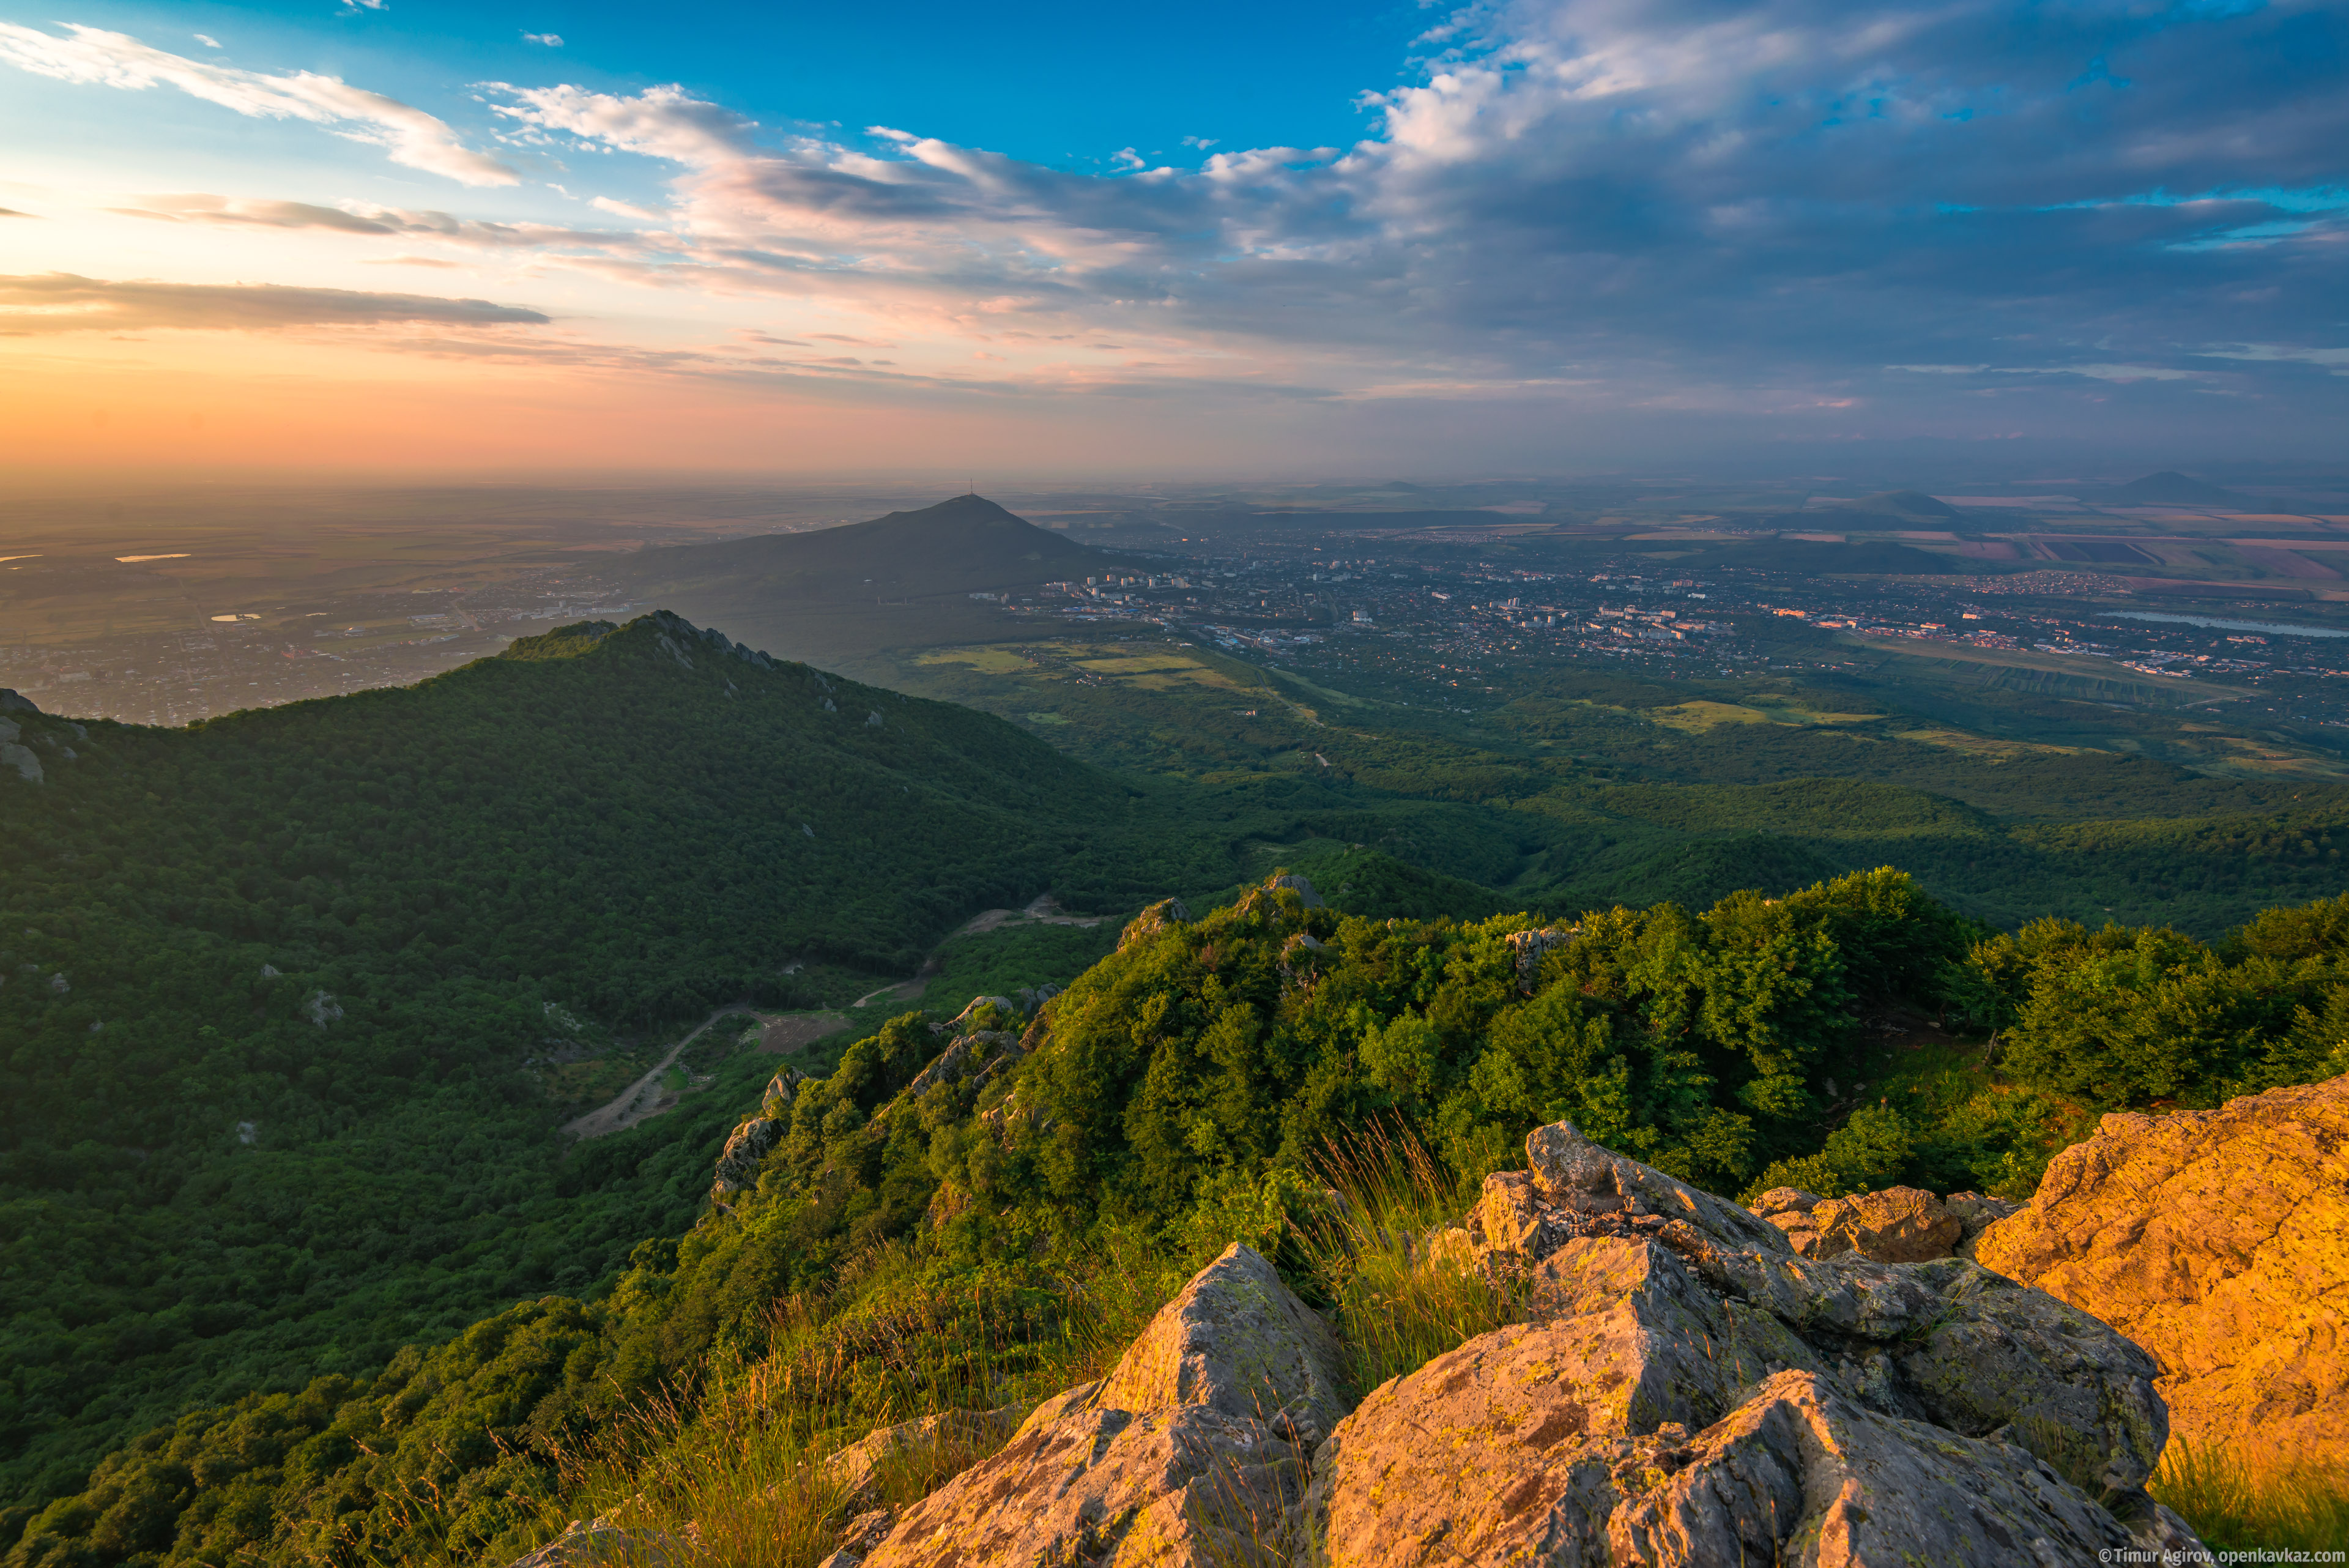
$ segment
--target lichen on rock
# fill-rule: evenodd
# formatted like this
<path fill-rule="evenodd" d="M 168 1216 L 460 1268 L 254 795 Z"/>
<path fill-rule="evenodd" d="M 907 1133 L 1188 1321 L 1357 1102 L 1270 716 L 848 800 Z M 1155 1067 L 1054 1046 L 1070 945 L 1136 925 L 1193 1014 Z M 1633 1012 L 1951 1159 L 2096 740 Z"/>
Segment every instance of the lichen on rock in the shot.
<path fill-rule="evenodd" d="M 1316 1453 L 1309 1490 L 1291 1526 L 1296 1562 L 1332 1568 L 1422 1564 L 1817 1563 L 2002 1564 L 2021 1560 L 2088 1561 L 2104 1549 L 2191 1542 L 2190 1532 L 2142 1492 L 2168 1429 L 2149 1356 L 2094 1317 L 1956 1257 L 1904 1263 L 1797 1256 L 1778 1226 L 1608 1150 L 1560 1122 L 1528 1137 L 1529 1171 L 1496 1174 L 1447 1253 L 1526 1287 L 1530 1320 L 1481 1335 L 1372 1392 Z M 1806 1213 L 1816 1194 L 1779 1193 L 1765 1210 Z"/>
<path fill-rule="evenodd" d="M 1271 1563 L 1303 1482 L 1305 1452 L 1343 1414 L 1340 1354 L 1326 1325 L 1283 1285 L 1269 1262 L 1236 1242 L 1160 1311 L 1107 1377 L 1049 1399 L 1030 1415 L 1005 1448 L 907 1510 L 864 1563 L 865 1568 L 1025 1568 L 1041 1563 L 1224 1568 Z"/>
<path fill-rule="evenodd" d="M 2095 1314 L 2159 1358 L 2161 1388 L 2178 1430 L 2199 1442 L 2235 1442 L 2254 1431 L 2261 1447 L 2313 1458 L 2349 1456 L 2349 1353 L 2342 1331 L 2349 1300 L 2349 1076 L 2238 1098 L 2215 1110 L 2103 1116 L 2095 1136 L 2056 1156 L 2030 1204 L 1982 1231 L 1973 1251 L 1983 1265 Z"/>

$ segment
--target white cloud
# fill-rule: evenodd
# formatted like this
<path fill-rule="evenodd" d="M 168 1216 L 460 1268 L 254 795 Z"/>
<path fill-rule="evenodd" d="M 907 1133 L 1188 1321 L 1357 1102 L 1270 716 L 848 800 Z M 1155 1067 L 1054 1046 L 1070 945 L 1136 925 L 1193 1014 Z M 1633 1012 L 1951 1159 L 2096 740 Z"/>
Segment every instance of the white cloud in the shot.
<path fill-rule="evenodd" d="M 522 35 L 523 41 L 554 48 L 564 47 L 564 40 L 560 35 L 550 32 L 542 34 L 525 33 Z"/>
<path fill-rule="evenodd" d="M 756 123 L 715 104 L 691 99 L 678 86 L 655 87 L 628 99 L 567 85 L 529 89 L 494 82 L 486 86 L 512 97 L 514 104 L 495 106 L 498 112 L 527 125 L 690 166 L 708 166 L 750 151 L 750 134 Z"/>
<path fill-rule="evenodd" d="M 247 117 L 298 119 L 327 128 L 339 136 L 387 149 L 393 162 L 477 186 L 514 184 L 520 176 L 502 162 L 464 146 L 451 128 L 436 117 L 387 96 L 352 86 L 338 78 L 300 71 L 282 76 L 249 71 L 191 59 L 153 47 L 126 35 L 70 23 L 63 38 L 15 24 L 0 23 L 0 60 L 55 79 L 137 90 L 165 84 Z"/>
<path fill-rule="evenodd" d="M 309 326 L 362 326 L 424 322 L 445 326 L 545 325 L 552 318 L 535 310 L 478 300 L 265 285 L 188 285 L 143 280 L 114 281 L 57 273 L 0 276 L 0 336 L 154 328 L 262 330 Z"/>
<path fill-rule="evenodd" d="M 219 48 L 223 47 L 215 38 L 202 33 L 191 35 L 200 43 L 210 48 Z"/>
<path fill-rule="evenodd" d="M 481 249 L 588 250 L 634 254 L 641 248 L 637 236 L 628 232 L 577 229 L 533 223 L 499 223 L 460 218 L 441 211 L 390 208 L 355 201 L 333 208 L 291 201 L 228 197 L 202 192 L 137 196 L 129 204 L 107 209 L 119 214 L 163 221 L 257 229 L 330 231 L 357 235 L 397 235 L 429 239 Z"/>
<path fill-rule="evenodd" d="M 1235 148 L 1195 136 L 1196 169 L 1152 168 L 1130 147 L 1109 172 L 1078 173 L 895 128 L 769 127 L 670 85 L 626 94 L 578 86 L 481 86 L 511 143 L 554 157 L 636 155 L 667 164 L 667 202 L 591 201 L 625 225 L 608 233 L 343 203 L 331 208 L 209 197 L 141 200 L 133 210 L 179 222 L 346 233 L 369 250 L 494 249 L 626 286 L 688 290 L 803 341 L 820 323 L 866 331 L 967 387 L 974 353 L 994 354 L 985 385 L 1141 395 L 1247 387 L 1351 401 L 1580 400 L 1599 410 L 1872 421 L 1985 396 L 2139 409 L 2227 385 L 2336 383 L 2338 267 L 2344 226 L 2279 235 L 2272 245 L 2181 248 L 2320 213 L 2294 192 L 2337 186 L 2349 102 L 2293 61 L 2290 8 L 2176 10 L 2096 0 L 2017 16 L 2023 0 L 1483 0 L 1454 14 L 1411 84 L 1364 98 L 1368 132 L 1349 149 Z M 216 71 L 188 88 L 251 113 L 323 115 L 279 102 L 303 78 Z M 188 85 L 98 34 L 106 71 Z M 0 27 L 0 59 L 85 42 Z M 1133 346 L 1116 368 L 1083 359 L 1075 346 L 1107 340 Z M 2226 192 L 2199 202 L 2118 200 L 2127 191 Z M 2084 62 L 2102 57 L 2128 89 L 2080 84 Z M 48 74 L 111 80 L 96 65 L 44 58 Z"/>
<path fill-rule="evenodd" d="M 662 222 L 662 215 L 637 205 L 600 195 L 591 199 L 589 204 L 594 208 L 620 216 L 648 222 Z"/>

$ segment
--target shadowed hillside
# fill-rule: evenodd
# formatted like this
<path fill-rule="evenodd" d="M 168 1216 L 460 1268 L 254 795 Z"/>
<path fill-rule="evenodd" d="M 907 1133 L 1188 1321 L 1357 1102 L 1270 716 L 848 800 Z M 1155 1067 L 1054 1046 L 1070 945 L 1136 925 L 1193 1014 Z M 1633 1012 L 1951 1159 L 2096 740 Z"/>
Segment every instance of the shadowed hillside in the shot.
<path fill-rule="evenodd" d="M 1001 635 L 1000 615 L 968 597 L 1102 571 L 1110 557 L 1027 522 L 984 497 L 970 493 L 928 507 L 845 526 L 647 551 L 621 562 L 619 574 L 634 598 L 674 607 L 697 620 L 719 622 L 765 646 L 834 667 L 867 650 Z"/>

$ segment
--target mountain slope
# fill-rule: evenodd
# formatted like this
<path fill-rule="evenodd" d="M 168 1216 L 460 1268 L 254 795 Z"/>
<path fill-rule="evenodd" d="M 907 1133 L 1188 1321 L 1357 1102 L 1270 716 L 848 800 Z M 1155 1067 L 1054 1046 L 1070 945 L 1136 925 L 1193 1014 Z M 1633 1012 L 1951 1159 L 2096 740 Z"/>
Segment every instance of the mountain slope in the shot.
<path fill-rule="evenodd" d="M 1100 573 L 1113 563 L 1106 556 L 1028 522 L 974 493 L 926 508 L 834 528 L 650 550 L 620 560 L 615 569 L 633 598 L 670 606 L 698 619 L 723 624 L 771 649 L 839 669 L 878 649 L 999 639 L 1007 629 L 1000 613 L 968 597 Z"/>
<path fill-rule="evenodd" d="M 893 513 L 868 522 L 814 531 L 648 550 L 623 561 L 621 570 L 632 582 L 662 592 L 694 586 L 726 586 L 737 591 L 790 597 L 871 599 L 963 592 L 1038 583 L 1106 564 L 1106 557 L 1050 531 L 1038 527 L 975 493 L 915 511 Z"/>
<path fill-rule="evenodd" d="M 10 713 L 40 776 L 0 770 L 0 1497 L 69 1484 L 103 1443 L 197 1397 L 378 1366 L 400 1344 L 450 1331 L 501 1298 L 587 1286 L 677 1218 L 658 1121 L 565 1204 L 557 1196 L 560 1062 L 624 1056 L 628 1033 L 657 1037 L 736 997 L 791 1005 L 800 958 L 904 973 L 934 939 L 982 906 L 1019 904 L 1049 887 L 1075 900 L 1158 874 L 1132 839 L 1129 789 L 982 714 L 826 678 L 661 615 L 566 628 L 426 683 L 228 716 L 182 732 Z"/>
<path fill-rule="evenodd" d="M 2112 499 L 2125 503 L 2157 504 L 2257 504 L 2250 498 L 2175 471 L 2161 471 L 2115 487 L 2108 493 Z"/>

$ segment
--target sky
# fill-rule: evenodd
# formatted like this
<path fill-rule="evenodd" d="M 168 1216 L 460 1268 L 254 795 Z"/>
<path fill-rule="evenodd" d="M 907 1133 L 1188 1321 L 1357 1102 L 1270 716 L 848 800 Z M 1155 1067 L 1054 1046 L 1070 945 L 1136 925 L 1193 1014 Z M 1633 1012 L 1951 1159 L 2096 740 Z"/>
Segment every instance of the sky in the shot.
<path fill-rule="evenodd" d="M 1100 475 L 1576 472 L 1729 452 L 2093 451 L 2175 461 L 2340 459 L 2349 402 L 2349 5 L 2149 0 L 1495 0 L 1475 5 L 832 5 L 281 0 L 266 4 L 0 4 L 0 472 L 821 475 L 886 472 Z"/>

